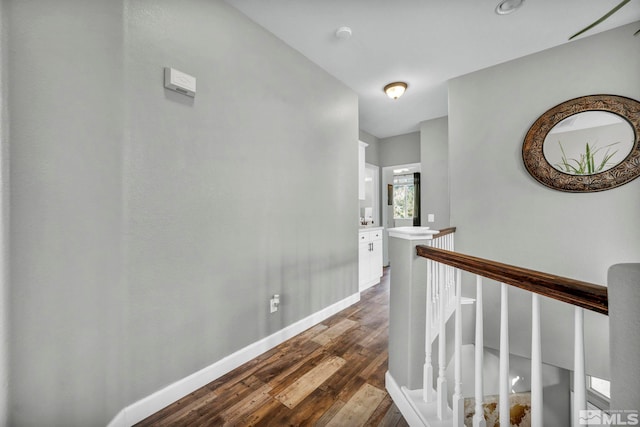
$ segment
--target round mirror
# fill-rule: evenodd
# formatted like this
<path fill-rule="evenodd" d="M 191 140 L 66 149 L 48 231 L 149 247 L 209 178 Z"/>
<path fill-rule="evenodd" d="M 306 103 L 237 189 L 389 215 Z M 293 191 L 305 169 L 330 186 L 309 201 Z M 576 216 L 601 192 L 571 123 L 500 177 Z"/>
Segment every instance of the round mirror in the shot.
<path fill-rule="evenodd" d="M 586 111 L 568 117 L 558 123 L 548 132 L 543 144 L 543 153 L 546 160 L 552 167 L 561 172 L 572 175 L 591 175 L 606 171 L 619 164 L 630 154 L 634 144 L 634 131 L 630 124 L 622 117 L 616 114 L 604 111 Z"/>
<path fill-rule="evenodd" d="M 523 159 L 526 168 L 532 176 L 542 184 L 558 190 L 572 192 L 589 192 L 600 191 L 616 187 L 631 181 L 640 175 L 640 102 L 632 99 L 613 95 L 592 95 L 569 100 L 549 110 L 537 119 L 528 131 L 523 144 Z"/>

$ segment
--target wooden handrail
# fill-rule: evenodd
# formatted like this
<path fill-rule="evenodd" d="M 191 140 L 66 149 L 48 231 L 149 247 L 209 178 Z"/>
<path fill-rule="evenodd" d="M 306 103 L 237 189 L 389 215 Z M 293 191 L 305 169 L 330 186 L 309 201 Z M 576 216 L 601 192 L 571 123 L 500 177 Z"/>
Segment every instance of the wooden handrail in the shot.
<path fill-rule="evenodd" d="M 603 314 L 608 315 L 608 295 L 606 287 L 590 283 L 553 275 L 497 262 L 441 249 L 421 245 L 416 247 L 417 255 L 426 258 L 464 270 L 491 279 L 551 298 Z"/>
<path fill-rule="evenodd" d="M 456 231 L 456 227 L 449 227 L 441 230 L 439 230 L 439 233 L 432 236 L 432 239 L 434 239 L 442 237 L 446 235 L 454 233 Z"/>

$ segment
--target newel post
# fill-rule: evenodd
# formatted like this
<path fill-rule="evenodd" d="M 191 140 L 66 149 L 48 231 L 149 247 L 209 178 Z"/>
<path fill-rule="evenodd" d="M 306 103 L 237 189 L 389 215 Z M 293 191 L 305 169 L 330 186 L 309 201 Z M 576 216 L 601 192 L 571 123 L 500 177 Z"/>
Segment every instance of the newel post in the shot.
<path fill-rule="evenodd" d="M 423 389 L 423 371 L 425 359 L 425 334 L 427 271 L 427 260 L 416 255 L 416 246 L 425 245 L 432 241 L 432 236 L 439 231 L 418 227 L 402 227 L 394 229 L 389 229 L 389 258 L 391 267 L 390 284 L 389 339 L 389 373 L 398 385 L 413 389 Z"/>

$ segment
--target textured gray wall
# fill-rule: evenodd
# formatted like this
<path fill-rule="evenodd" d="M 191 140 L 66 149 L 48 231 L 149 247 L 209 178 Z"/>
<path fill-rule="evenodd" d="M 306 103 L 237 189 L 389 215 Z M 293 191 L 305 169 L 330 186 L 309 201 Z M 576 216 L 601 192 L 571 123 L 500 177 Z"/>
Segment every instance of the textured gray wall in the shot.
<path fill-rule="evenodd" d="M 122 235 L 123 192 L 122 185 L 122 148 L 124 129 L 123 87 L 124 83 L 122 5 L 116 1 L 7 1 L 9 26 L 8 79 L 10 186 L 9 258 L 10 266 L 10 425 L 92 426 L 102 424 L 118 411 L 122 402 L 119 395 L 123 374 L 119 358 L 123 355 L 119 334 L 123 326 Z"/>
<path fill-rule="evenodd" d="M 130 2 L 127 53 L 130 119 L 127 125 L 129 139 L 125 179 L 128 264 L 125 269 L 130 310 L 125 345 L 131 355 L 125 370 L 131 380 L 126 401 L 138 399 L 304 317 L 357 292 L 357 168 L 358 144 L 357 97 L 333 78 L 223 2 L 196 1 L 186 2 L 143 0 Z M 171 66 L 198 77 L 198 93 L 193 100 L 162 89 L 162 66 Z M 268 299 L 276 293 L 281 295 L 282 307 L 278 314 L 269 314 Z"/>
<path fill-rule="evenodd" d="M 447 228 L 450 224 L 449 178 L 448 141 L 448 117 L 443 117 L 423 122 L 420 125 L 421 181 L 421 212 L 423 225 L 436 229 Z M 435 223 L 427 223 L 428 214 L 435 214 Z"/>
<path fill-rule="evenodd" d="M 606 271 L 614 263 L 637 261 L 640 256 L 640 228 L 636 225 L 640 204 L 640 179 L 615 189 L 598 193 L 572 194 L 551 190 L 537 183 L 525 170 L 521 156 L 522 141 L 531 124 L 545 111 L 561 102 L 579 96 L 601 93 L 619 94 L 640 100 L 640 51 L 637 38 L 632 37 L 638 23 L 568 43 L 562 46 L 454 79 L 450 83 L 449 129 L 451 177 L 451 224 L 459 227 L 456 237 L 456 249 L 461 252 L 600 284 L 606 284 Z M 567 368 L 572 366 L 572 311 L 562 303 L 552 303 L 544 299 L 542 322 L 545 362 Z M 589 372 L 608 378 L 608 326 L 606 317 L 588 312 L 585 319 L 587 353 L 586 364 Z M 514 288 L 510 293 L 511 317 L 512 352 L 527 357 L 530 345 L 530 296 Z M 485 321 L 486 345 L 497 347 L 499 325 L 496 310 L 486 310 L 491 316 Z M 486 286 L 485 298 L 489 307 L 498 307 L 499 286 Z"/>
<path fill-rule="evenodd" d="M 10 184 L 11 340 L 10 425 L 95 426 L 106 424 L 121 408 L 357 291 L 357 97 L 343 85 L 222 1 L 55 1 L 8 1 L 9 41 Z M 196 76 L 198 92 L 194 100 L 163 89 L 162 80 L 165 65 Z M 275 293 L 282 295 L 281 312 L 268 314 L 268 298 Z"/>

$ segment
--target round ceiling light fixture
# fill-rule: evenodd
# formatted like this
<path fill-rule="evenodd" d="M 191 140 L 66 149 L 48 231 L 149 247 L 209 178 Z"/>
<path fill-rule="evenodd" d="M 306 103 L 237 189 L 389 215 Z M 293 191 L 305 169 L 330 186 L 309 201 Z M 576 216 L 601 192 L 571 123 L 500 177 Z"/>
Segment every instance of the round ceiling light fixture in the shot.
<path fill-rule="evenodd" d="M 523 4 L 525 0 L 503 0 L 495 7 L 495 12 L 499 15 L 506 15 L 514 12 L 520 8 Z"/>
<path fill-rule="evenodd" d="M 384 88 L 384 92 L 392 99 L 397 99 L 404 94 L 407 88 L 407 83 L 403 82 L 395 82 L 387 84 Z"/>

